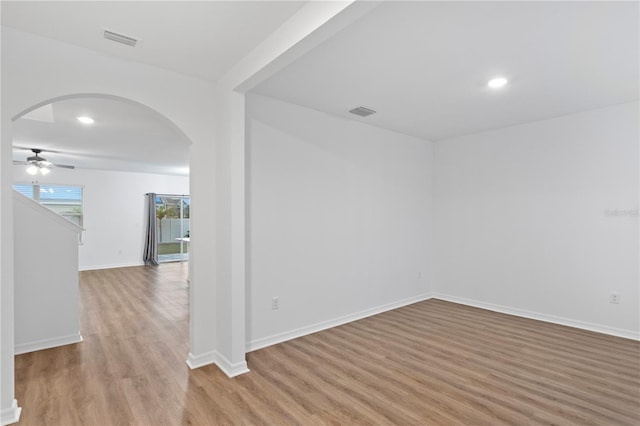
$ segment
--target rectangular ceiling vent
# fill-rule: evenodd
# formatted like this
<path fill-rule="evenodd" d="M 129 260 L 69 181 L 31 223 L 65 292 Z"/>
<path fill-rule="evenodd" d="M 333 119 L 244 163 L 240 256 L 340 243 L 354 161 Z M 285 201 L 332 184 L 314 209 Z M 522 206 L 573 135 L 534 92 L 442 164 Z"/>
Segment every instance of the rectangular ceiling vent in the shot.
<path fill-rule="evenodd" d="M 127 36 L 113 32 L 108 30 L 104 30 L 104 38 L 110 40 L 130 46 L 134 47 L 138 44 L 138 40 L 132 37 Z"/>
<path fill-rule="evenodd" d="M 377 112 L 373 110 L 365 107 L 360 106 L 349 111 L 351 113 L 362 117 L 366 117 L 368 116 L 376 113 Z"/>

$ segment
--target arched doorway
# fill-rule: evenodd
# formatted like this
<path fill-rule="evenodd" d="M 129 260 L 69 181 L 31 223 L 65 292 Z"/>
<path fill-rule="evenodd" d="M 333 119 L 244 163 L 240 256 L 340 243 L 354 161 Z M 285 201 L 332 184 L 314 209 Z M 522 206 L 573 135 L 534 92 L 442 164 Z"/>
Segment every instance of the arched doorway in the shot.
<path fill-rule="evenodd" d="M 146 239 L 145 230 L 144 193 L 155 192 L 186 195 L 189 191 L 188 174 L 188 150 L 191 143 L 181 130 L 163 116 L 141 104 L 113 96 L 74 95 L 43 104 L 15 118 L 12 125 L 14 167 L 12 167 L 14 188 L 67 218 L 85 229 L 79 248 L 79 271 L 141 265 L 142 245 Z M 65 344 L 69 339 L 60 342 L 55 331 L 41 332 L 45 324 L 32 323 L 24 305 L 36 303 L 35 297 L 24 297 L 25 290 L 24 286 L 16 288 L 16 353 Z M 173 210 L 169 209 L 169 213 L 158 221 L 161 236 L 172 237 L 176 225 L 182 229 L 190 221 L 172 217 Z M 164 250 L 178 248 L 177 253 L 183 250 L 183 245 L 172 238 L 169 243 L 153 238 Z M 24 271 L 15 270 L 15 278 L 22 278 Z M 46 311 L 40 310 L 41 321 L 46 321 Z M 47 341 L 34 347 L 29 341 Z M 18 269 L 23 263 L 17 258 L 14 264 Z M 19 231 L 23 239 L 29 228 Z M 59 316 L 50 311 L 51 321 Z M 31 269 L 25 261 L 22 269 Z M 48 256 L 39 263 L 46 263 Z M 33 158 L 43 158 L 34 162 Z M 26 331 L 28 327 L 36 330 Z"/>
<path fill-rule="evenodd" d="M 186 190 L 175 191 L 170 189 L 166 191 L 189 194 L 189 176 L 184 174 L 188 169 L 188 152 L 191 141 L 173 122 L 147 106 L 119 96 L 94 94 L 79 94 L 55 98 L 36 104 L 14 116 L 10 124 L 12 148 L 16 148 L 14 159 L 19 160 L 34 155 L 24 150 L 37 147 L 44 151 L 39 154 L 54 164 L 74 165 L 77 170 L 71 171 L 64 168 L 54 168 L 48 176 L 29 176 L 25 178 L 42 184 L 45 177 L 52 182 L 66 182 L 70 176 L 62 177 L 63 172 L 72 173 L 82 169 L 85 177 L 88 170 L 100 171 L 103 177 L 109 167 L 121 173 L 159 175 L 163 170 L 186 181 Z M 74 118 L 80 114 L 69 115 L 70 111 L 79 107 L 93 111 L 97 122 L 104 126 L 106 120 L 98 118 L 101 112 L 117 109 L 117 114 L 111 111 L 111 117 L 116 121 L 108 126 L 107 132 L 113 137 L 114 128 L 125 127 L 115 133 L 117 137 L 132 130 L 126 126 L 137 119 L 143 122 L 144 130 L 149 131 L 150 123 L 155 121 L 151 134 L 154 138 L 154 146 L 145 145 L 133 148 L 135 140 L 119 140 L 115 147 L 115 152 L 124 148 L 130 151 L 121 156 L 110 155 L 107 149 L 100 149 L 104 143 L 104 137 L 93 132 L 87 138 L 89 143 L 99 143 L 97 145 L 74 148 L 71 138 L 64 136 L 74 136 L 59 128 L 69 124 L 69 116 Z M 184 151 L 186 162 L 170 169 L 162 162 L 163 156 L 153 156 L 160 164 L 146 161 L 137 161 L 135 157 L 145 153 L 150 149 L 161 149 L 165 159 L 175 160 L 176 152 Z M 163 133 L 171 133 L 167 139 L 172 139 L 179 148 L 167 156 L 166 143 L 163 150 L 159 135 Z M 24 174 L 26 167 L 18 166 L 6 167 L 7 155 L 3 159 L 5 170 L 9 169 L 15 175 Z M 42 110 L 62 110 L 60 114 L 54 112 L 49 123 L 43 117 Z M 135 117 L 123 123 L 123 115 L 137 113 Z M 7 139 L 3 137 L 3 149 L 6 153 Z M 137 200 L 142 204 L 144 200 L 142 192 Z M 3 192 L 8 179 L 3 176 Z M 26 121 L 34 121 L 35 126 L 26 125 Z M 162 190 L 160 186 L 145 191 Z M 118 255 L 122 255 L 122 248 L 117 248 Z M 180 362 L 187 358 L 186 352 Z M 141 256 L 141 251 L 137 250 L 137 255 Z M 43 134 L 51 137 L 42 138 Z M 137 135 L 139 141 L 140 131 Z M 142 166 L 141 170 L 135 169 Z"/>

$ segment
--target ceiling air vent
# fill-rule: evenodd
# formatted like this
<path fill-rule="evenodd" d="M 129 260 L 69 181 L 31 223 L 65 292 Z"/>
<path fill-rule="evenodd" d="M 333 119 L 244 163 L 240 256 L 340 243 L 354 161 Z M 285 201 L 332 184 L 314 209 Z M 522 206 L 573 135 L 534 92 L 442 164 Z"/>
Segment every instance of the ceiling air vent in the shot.
<path fill-rule="evenodd" d="M 373 110 L 365 107 L 360 106 L 349 111 L 351 113 L 362 117 L 366 117 L 368 116 L 376 113 L 377 112 Z"/>
<path fill-rule="evenodd" d="M 127 36 L 113 32 L 108 30 L 104 30 L 104 38 L 110 40 L 130 46 L 134 47 L 138 44 L 138 40 L 132 37 Z"/>

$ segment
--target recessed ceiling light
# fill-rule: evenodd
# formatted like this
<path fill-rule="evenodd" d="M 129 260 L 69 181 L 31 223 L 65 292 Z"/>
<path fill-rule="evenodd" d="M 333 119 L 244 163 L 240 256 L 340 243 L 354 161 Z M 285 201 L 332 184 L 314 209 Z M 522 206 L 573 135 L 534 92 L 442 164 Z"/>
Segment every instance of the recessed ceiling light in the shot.
<path fill-rule="evenodd" d="M 495 89 L 500 88 L 506 85 L 508 81 L 506 78 L 502 77 L 497 77 L 492 79 L 487 83 L 489 87 L 493 88 Z"/>
<path fill-rule="evenodd" d="M 79 116 L 81 117 L 76 117 L 78 121 L 79 121 L 84 124 L 90 124 L 94 123 L 94 119 L 90 118 L 92 117 L 84 116 Z"/>

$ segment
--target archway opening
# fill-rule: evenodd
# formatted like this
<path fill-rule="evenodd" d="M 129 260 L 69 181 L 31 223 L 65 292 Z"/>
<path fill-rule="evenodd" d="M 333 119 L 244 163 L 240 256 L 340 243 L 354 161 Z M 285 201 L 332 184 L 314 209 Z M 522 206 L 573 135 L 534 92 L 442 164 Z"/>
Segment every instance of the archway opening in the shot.
<path fill-rule="evenodd" d="M 189 195 L 189 151 L 191 142 L 184 132 L 162 114 L 138 102 L 116 96 L 96 94 L 77 94 L 47 100 L 25 110 L 12 119 L 13 183 L 31 188 L 32 194 L 37 190 L 40 201 L 47 197 L 49 206 L 85 229 L 79 250 L 78 266 L 82 274 L 95 278 L 100 270 L 110 270 L 109 278 L 116 280 L 132 274 L 142 280 L 147 280 L 148 288 L 173 282 L 177 291 L 184 291 L 178 302 L 185 310 L 172 310 L 173 306 L 150 310 L 149 306 L 165 297 L 144 289 L 133 296 L 137 303 L 154 316 L 159 310 L 165 320 L 180 324 L 187 336 L 183 340 L 188 346 L 188 286 L 186 279 L 190 263 L 146 273 L 135 268 L 144 268 L 142 256 L 145 233 L 145 193 Z M 65 342 L 55 336 L 39 347 L 22 340 L 16 327 L 16 352 L 28 352 L 17 348 L 38 349 L 62 346 Z M 87 344 L 87 334 L 99 329 L 100 317 L 90 318 L 86 314 L 80 317 L 80 329 Z M 29 159 L 35 155 L 45 159 L 47 173 L 29 174 Z M 79 188 L 79 204 L 71 204 L 78 199 L 61 198 L 64 194 L 56 192 Z M 20 323 L 20 293 L 16 281 L 16 325 Z M 46 259 L 39 259 L 35 261 L 39 268 L 47 268 Z M 113 296 L 120 301 L 131 298 L 123 294 Z M 16 276 L 21 275 L 17 269 L 22 265 L 19 259 L 15 262 Z M 92 118 L 92 123 L 80 122 L 81 117 Z M 122 330 L 122 336 L 131 336 L 133 332 Z M 109 307 L 117 309 L 121 302 L 115 302 Z M 183 362 L 187 355 L 186 351 L 178 362 Z M 153 327 L 154 319 L 149 319 L 148 326 Z M 169 278 L 163 279 L 162 273 L 169 273 Z M 15 238 L 23 237 L 16 232 Z"/>

